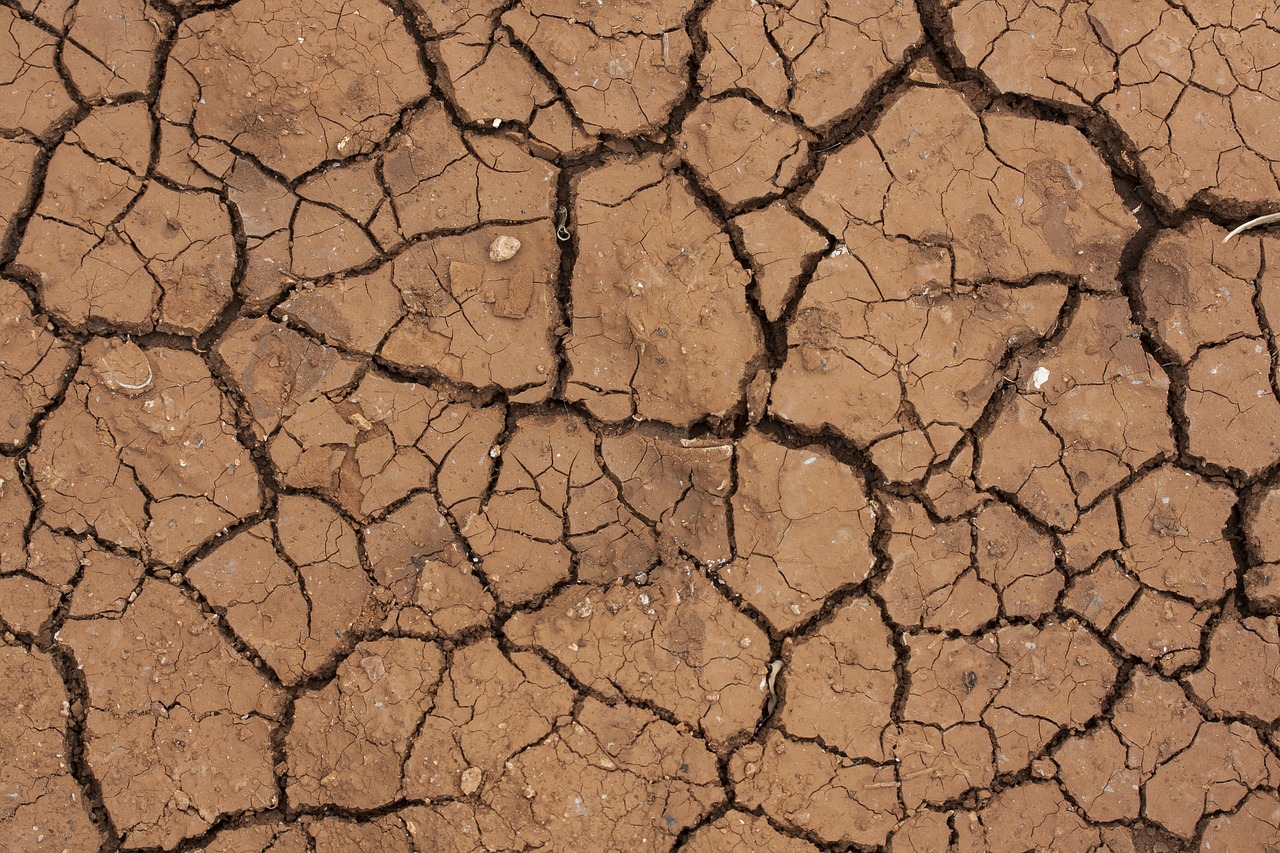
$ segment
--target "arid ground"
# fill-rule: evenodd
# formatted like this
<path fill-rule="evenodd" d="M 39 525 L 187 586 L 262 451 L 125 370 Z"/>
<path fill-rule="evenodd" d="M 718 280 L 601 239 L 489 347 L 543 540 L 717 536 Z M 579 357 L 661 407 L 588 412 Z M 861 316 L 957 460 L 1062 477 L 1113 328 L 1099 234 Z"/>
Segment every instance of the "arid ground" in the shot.
<path fill-rule="evenodd" d="M 491 851 L 1229 851 L 1280 851 L 1280 228 L 1263 224 L 1223 242 L 1232 226 L 1280 208 L 1280 2 L 1271 0 L 524 0 L 2 0 L 0 81 L 0 851 L 268 853 Z"/>

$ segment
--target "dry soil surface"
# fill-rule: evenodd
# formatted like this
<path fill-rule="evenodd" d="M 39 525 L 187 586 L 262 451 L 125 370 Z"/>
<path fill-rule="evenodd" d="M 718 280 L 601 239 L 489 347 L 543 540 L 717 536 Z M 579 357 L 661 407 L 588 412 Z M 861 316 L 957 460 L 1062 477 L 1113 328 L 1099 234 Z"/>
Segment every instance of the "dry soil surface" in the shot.
<path fill-rule="evenodd" d="M 1280 235 L 1265 226 L 1223 243 L 1230 226 L 1280 205 L 1280 4 L 1271 0 L 473 0 L 1 0 L 0 116 L 0 850 L 241 853 L 500 851 L 1232 851 L 1280 851 Z"/>

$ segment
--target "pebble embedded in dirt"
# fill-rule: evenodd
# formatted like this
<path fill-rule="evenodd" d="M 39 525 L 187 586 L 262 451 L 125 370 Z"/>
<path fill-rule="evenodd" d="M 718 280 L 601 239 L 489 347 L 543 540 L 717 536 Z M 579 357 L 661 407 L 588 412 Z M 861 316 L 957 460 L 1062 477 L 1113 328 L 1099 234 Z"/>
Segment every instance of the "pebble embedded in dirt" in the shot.
<path fill-rule="evenodd" d="M 1256 851 L 1278 846 L 1280 773 L 1280 236 L 1266 217 L 1279 201 L 1280 16 L 1271 2 L 1071 0 L 1054 9 L 1002 0 L 509 0 L 302 0 L 13 0 L 0 15 L 0 677 L 0 849 L 316 853 L 511 850 L 873 850 L 897 853 Z"/>

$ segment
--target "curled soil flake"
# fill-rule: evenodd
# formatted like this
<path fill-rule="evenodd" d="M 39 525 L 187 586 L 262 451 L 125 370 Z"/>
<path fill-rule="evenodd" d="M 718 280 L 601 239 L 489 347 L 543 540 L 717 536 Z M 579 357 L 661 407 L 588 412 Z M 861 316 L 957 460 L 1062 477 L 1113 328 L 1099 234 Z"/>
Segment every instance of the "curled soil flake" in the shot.
<path fill-rule="evenodd" d="M 47 318 L 36 313 L 30 300 L 24 291 L 11 281 L 0 279 L 0 400 L 5 400 L 0 420 L 0 447 L 15 448 L 24 441 L 35 419 L 64 387 L 67 372 L 74 360 L 74 350 L 47 327 Z"/>
<path fill-rule="evenodd" d="M 572 330 L 565 343 L 569 367 L 568 400 L 583 400 L 595 417 L 618 422 L 633 417 L 659 420 L 682 427 L 706 417 L 723 418 L 741 402 L 750 364 L 763 354 L 763 337 L 745 299 L 749 276 L 735 259 L 727 236 L 677 176 L 665 175 L 656 157 L 632 162 L 615 162 L 588 173 L 578 182 L 576 214 L 578 249 L 572 284 Z"/>
<path fill-rule="evenodd" d="M 66 752 L 66 690 L 49 655 L 13 647 L 0 647 L 0 675 L 6 687 L 0 705 L 0 751 L 7 757 L 0 769 L 0 837 L 12 851 L 82 850 L 95 849 L 100 841 L 82 792 L 71 773 Z"/>
<path fill-rule="evenodd" d="M 866 580 L 874 565 L 871 543 L 875 520 L 864 482 L 850 467 L 834 459 L 828 451 L 814 446 L 793 451 L 753 431 L 738 443 L 737 490 L 733 497 L 734 531 L 737 560 L 720 573 L 726 585 L 763 614 L 779 630 L 788 631 L 818 611 L 828 596 L 839 588 Z"/>
<path fill-rule="evenodd" d="M 415 43 L 389 8 L 372 0 L 358 0 L 354 4 L 312 0 L 300 3 L 282 3 L 277 0 L 255 0 L 190 18 L 179 27 L 166 71 L 166 88 L 190 76 L 201 92 L 190 123 L 197 135 L 214 138 L 247 152 L 269 167 L 293 179 L 326 161 L 366 153 L 388 133 L 405 106 L 427 95 L 427 79 L 418 61 Z"/>
<path fill-rule="evenodd" d="M 408 638 L 385 638 L 359 644 L 341 663 L 333 680 L 318 690 L 304 692 L 295 702 L 293 722 L 286 744 L 289 802 L 304 806 L 330 803 L 350 808 L 374 808 L 389 803 L 403 793 L 402 766 L 438 684 L 445 659 L 436 645 Z"/>
<path fill-rule="evenodd" d="M 777 730 L 770 730 L 762 742 L 752 742 L 732 754 L 728 769 L 739 803 L 760 810 L 781 824 L 810 833 L 825 844 L 859 844 L 869 846 L 882 845 L 901 815 L 893 766 L 856 762 L 823 749 L 817 743 L 792 741 Z"/>
<path fill-rule="evenodd" d="M 765 698 L 764 674 L 770 654 L 767 638 L 748 618 L 734 610 L 699 571 L 687 565 L 679 568 L 661 567 L 649 573 L 649 586 L 569 587 L 550 599 L 538 612 L 515 614 L 506 624 L 505 633 L 517 646 L 541 649 L 569 668 L 582 682 L 606 696 L 651 702 L 670 711 L 682 722 L 705 733 L 712 746 L 723 745 L 757 724 Z"/>
<path fill-rule="evenodd" d="M 88 684 L 85 758 L 100 783 L 105 805 L 127 848 L 163 846 L 170 849 L 183 839 L 205 832 L 220 816 L 241 811 L 271 808 L 278 804 L 269 740 L 286 698 L 228 644 L 216 626 L 217 617 L 204 614 L 172 585 L 149 579 L 123 615 L 105 619 L 72 620 L 57 635 L 73 651 Z"/>

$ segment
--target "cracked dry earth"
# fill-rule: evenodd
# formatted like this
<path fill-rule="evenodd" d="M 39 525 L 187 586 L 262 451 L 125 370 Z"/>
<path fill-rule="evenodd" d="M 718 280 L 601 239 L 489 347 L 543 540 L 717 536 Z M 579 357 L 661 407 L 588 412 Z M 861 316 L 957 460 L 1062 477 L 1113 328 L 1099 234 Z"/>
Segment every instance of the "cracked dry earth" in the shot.
<path fill-rule="evenodd" d="M 515 851 L 1280 851 L 1280 235 L 1263 227 L 1223 243 L 1228 227 L 1280 202 L 1280 7 L 1275 0 L 917 0 L 2 0 L 0 50 L 0 850 L 243 853 Z"/>

